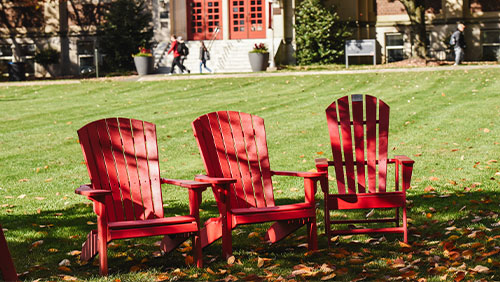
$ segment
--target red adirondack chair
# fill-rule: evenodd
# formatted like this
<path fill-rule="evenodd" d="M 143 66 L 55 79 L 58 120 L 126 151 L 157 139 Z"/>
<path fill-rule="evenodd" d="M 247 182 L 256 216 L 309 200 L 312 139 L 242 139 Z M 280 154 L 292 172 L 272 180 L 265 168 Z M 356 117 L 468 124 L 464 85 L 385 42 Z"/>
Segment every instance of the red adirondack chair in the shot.
<path fill-rule="evenodd" d="M 11 257 L 5 237 L 3 231 L 1 224 L 0 227 L 0 280 L 7 281 L 18 281 L 18 277 Z"/>
<path fill-rule="evenodd" d="M 156 132 L 155 124 L 134 119 L 116 118 L 108 118 L 89 123 L 77 131 L 91 181 L 91 184 L 79 186 L 75 193 L 87 196 L 94 203 L 94 210 L 97 215 L 97 229 L 90 232 L 82 248 L 81 260 L 87 261 L 99 253 L 101 275 L 107 275 L 107 244 L 112 240 L 118 239 L 165 235 L 165 240 L 169 241 L 175 233 L 183 240 L 176 239 L 180 243 L 193 235 L 193 247 L 194 255 L 197 266 L 202 267 L 202 255 L 199 232 L 199 205 L 201 201 L 201 192 L 211 185 L 194 181 L 160 178 Z M 187 188 L 189 192 L 189 215 L 164 217 L 161 184 L 171 184 Z"/>
<path fill-rule="evenodd" d="M 386 232 L 391 233 L 404 233 L 404 242 L 407 242 L 407 226 L 406 191 L 410 186 L 413 165 L 414 161 L 405 156 L 397 156 L 393 159 L 388 159 L 389 106 L 381 100 L 369 95 L 352 95 L 343 97 L 332 103 L 326 110 L 326 114 L 333 156 L 333 162 L 322 159 L 315 160 L 318 171 L 328 172 L 328 167 L 333 166 L 335 171 L 338 193 L 329 193 L 328 180 L 320 182 L 324 193 L 325 219 L 326 235 L 327 233 L 329 243 L 331 235 L 340 234 L 356 234 Z M 371 209 L 377 208 L 395 208 L 395 217 L 375 219 L 330 220 L 330 210 Z M 378 222 L 394 222 L 396 227 L 374 228 L 363 228 L 343 230 L 331 230 L 331 224 L 375 223 Z M 386 187 L 387 171 L 387 164 L 395 163 L 395 191 L 388 191 Z M 402 208 L 402 226 L 399 226 L 400 216 L 398 208 Z M 402 181 L 401 190 L 399 190 L 400 176 L 400 168 L 402 168 Z"/>
<path fill-rule="evenodd" d="M 272 243 L 277 242 L 302 226 L 306 224 L 310 251 L 317 249 L 317 232 L 314 197 L 316 188 L 316 183 L 320 178 L 325 177 L 325 173 L 273 171 L 270 168 L 264 123 L 262 118 L 250 114 L 231 111 L 221 111 L 210 113 L 199 117 L 191 124 L 198 144 L 207 174 L 203 176 L 197 176 L 195 180 L 211 183 L 221 217 L 209 219 L 201 232 L 202 246 L 207 246 L 222 236 L 223 254 L 226 258 L 232 255 L 232 239 L 231 232 L 237 225 L 276 221 L 267 232 L 266 237 Z M 305 202 L 301 203 L 284 205 L 275 205 L 271 176 L 275 175 L 304 177 Z"/>

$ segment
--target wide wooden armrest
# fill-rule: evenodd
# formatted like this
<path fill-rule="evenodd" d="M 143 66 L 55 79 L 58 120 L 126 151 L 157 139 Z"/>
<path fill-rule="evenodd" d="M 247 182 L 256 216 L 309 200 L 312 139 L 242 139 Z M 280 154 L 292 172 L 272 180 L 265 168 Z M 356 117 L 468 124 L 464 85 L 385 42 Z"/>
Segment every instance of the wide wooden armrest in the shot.
<path fill-rule="evenodd" d="M 231 178 L 222 178 L 212 177 L 205 175 L 197 175 L 195 178 L 196 181 L 198 181 L 213 184 L 229 184 L 236 183 L 237 181 L 237 179 Z"/>
<path fill-rule="evenodd" d="M 171 179 L 161 178 L 160 180 L 161 184 L 170 184 L 182 187 L 193 189 L 200 189 L 200 188 L 204 189 L 212 185 L 210 183 L 206 183 L 190 180 L 185 180 Z"/>
<path fill-rule="evenodd" d="M 308 178 L 321 177 L 326 175 L 326 172 L 305 172 L 287 171 L 271 171 L 272 176 L 273 175 L 286 176 L 294 176 Z"/>
<path fill-rule="evenodd" d="M 90 197 L 94 197 L 111 195 L 112 194 L 111 190 L 92 189 L 89 183 L 85 185 L 82 185 L 74 191 L 76 192 L 74 193 Z"/>
<path fill-rule="evenodd" d="M 404 155 L 398 155 L 394 157 L 397 163 L 398 162 L 404 164 L 413 164 L 414 162 L 414 160 L 413 160 L 408 157 Z"/>

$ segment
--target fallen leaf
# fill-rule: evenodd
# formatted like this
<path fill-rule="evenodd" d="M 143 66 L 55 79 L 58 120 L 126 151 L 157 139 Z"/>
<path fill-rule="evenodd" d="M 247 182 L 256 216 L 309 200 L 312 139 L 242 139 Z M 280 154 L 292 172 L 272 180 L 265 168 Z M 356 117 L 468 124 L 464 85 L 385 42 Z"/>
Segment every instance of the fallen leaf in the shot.
<path fill-rule="evenodd" d="M 259 237 L 259 233 L 255 232 L 251 232 L 250 234 L 249 232 L 248 238 L 251 239 L 249 238 Z"/>
<path fill-rule="evenodd" d="M 366 218 L 368 218 L 374 215 L 375 211 L 373 208 L 371 211 L 366 214 Z"/>
<path fill-rule="evenodd" d="M 129 271 L 132 272 L 136 272 L 140 271 L 142 267 L 139 265 L 135 265 L 131 267 L 130 267 Z"/>
<path fill-rule="evenodd" d="M 194 264 L 194 260 L 193 256 L 189 255 L 188 254 L 185 258 L 185 261 L 186 265 L 190 265 Z"/>
<path fill-rule="evenodd" d="M 335 276 L 336 278 L 336 274 L 334 273 L 332 273 L 328 275 L 321 278 L 322 281 L 330 280 L 334 278 Z"/>
<path fill-rule="evenodd" d="M 481 265 L 475 265 L 477 266 L 470 270 L 472 271 L 480 273 L 487 273 L 489 272 L 489 268 Z"/>
<path fill-rule="evenodd" d="M 22 194 L 17 197 L 18 199 L 22 199 L 26 197 L 26 194 Z"/>
<path fill-rule="evenodd" d="M 461 271 L 457 273 L 454 279 L 455 282 L 459 282 L 463 280 L 465 278 L 466 274 L 463 272 Z"/>
<path fill-rule="evenodd" d="M 38 240 L 40 241 L 37 241 L 31 244 L 31 248 L 36 248 L 43 244 L 45 242 L 42 240 Z"/>
<path fill-rule="evenodd" d="M 269 258 L 264 258 L 258 257 L 257 266 L 260 268 L 264 266 L 266 262 L 271 261 L 273 260 Z"/>
<path fill-rule="evenodd" d="M 70 266 L 71 264 L 71 263 L 68 259 L 64 259 L 57 265 L 62 266 Z"/>
<path fill-rule="evenodd" d="M 70 268 L 66 266 L 60 266 L 59 265 L 58 270 L 69 273 L 72 272 Z"/>
<path fill-rule="evenodd" d="M 227 264 L 231 265 L 234 264 L 236 260 L 234 255 L 232 256 L 230 256 L 227 260 Z"/>

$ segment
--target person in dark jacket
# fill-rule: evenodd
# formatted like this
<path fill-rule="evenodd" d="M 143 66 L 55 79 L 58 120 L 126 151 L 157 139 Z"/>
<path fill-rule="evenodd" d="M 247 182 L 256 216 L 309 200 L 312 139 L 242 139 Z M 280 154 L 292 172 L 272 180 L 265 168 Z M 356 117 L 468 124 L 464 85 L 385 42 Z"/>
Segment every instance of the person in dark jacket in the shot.
<path fill-rule="evenodd" d="M 186 72 L 184 67 L 180 62 L 181 56 L 178 51 L 178 44 L 177 37 L 174 35 L 172 35 L 171 38 L 171 46 L 167 54 L 169 54 L 172 52 L 173 52 L 174 58 L 172 62 L 170 72 L 169 74 L 171 75 L 174 71 L 174 67 L 176 66 L 180 69 L 180 73 Z"/>
<path fill-rule="evenodd" d="M 454 48 L 455 56 L 455 61 L 454 65 L 458 65 L 462 63 L 464 56 L 464 52 L 466 47 L 464 35 L 464 31 L 466 26 L 462 23 L 458 23 L 457 29 L 452 35 L 450 41 L 450 46 L 451 44 Z"/>
<path fill-rule="evenodd" d="M 205 45 L 203 41 L 201 41 L 200 54 L 199 53 L 200 65 L 200 75 L 202 72 L 202 66 L 208 71 L 211 73 L 213 73 L 213 71 L 209 68 L 206 65 L 206 61 L 210 59 L 209 51 L 208 50 Z"/>

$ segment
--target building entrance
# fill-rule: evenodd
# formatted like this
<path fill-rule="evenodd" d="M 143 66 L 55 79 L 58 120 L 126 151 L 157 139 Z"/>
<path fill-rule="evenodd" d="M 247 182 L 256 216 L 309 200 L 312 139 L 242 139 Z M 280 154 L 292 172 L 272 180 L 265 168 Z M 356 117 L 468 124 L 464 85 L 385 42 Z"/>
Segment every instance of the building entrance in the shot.
<path fill-rule="evenodd" d="M 265 11 L 265 0 L 229 0 L 230 4 L 229 10 L 230 12 L 230 38 L 233 39 L 266 38 L 266 27 L 265 20 L 266 16 Z"/>
<path fill-rule="evenodd" d="M 211 40 L 217 27 L 221 30 L 218 34 L 216 39 L 222 39 L 222 9 L 221 0 L 188 0 L 188 36 L 189 40 Z"/>

